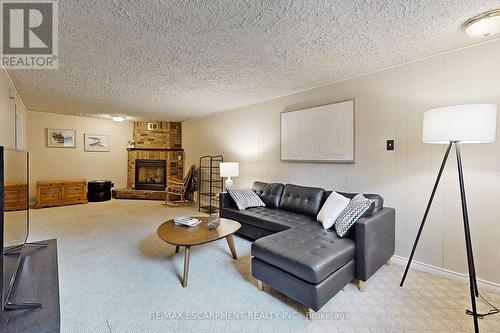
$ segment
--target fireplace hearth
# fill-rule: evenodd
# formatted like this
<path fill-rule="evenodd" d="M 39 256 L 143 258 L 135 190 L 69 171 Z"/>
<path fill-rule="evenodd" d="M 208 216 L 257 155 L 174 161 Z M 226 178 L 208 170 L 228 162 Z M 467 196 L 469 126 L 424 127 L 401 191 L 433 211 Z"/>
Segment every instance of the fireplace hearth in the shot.
<path fill-rule="evenodd" d="M 135 159 L 135 190 L 149 190 L 164 191 L 166 186 L 166 160 L 139 159 Z"/>

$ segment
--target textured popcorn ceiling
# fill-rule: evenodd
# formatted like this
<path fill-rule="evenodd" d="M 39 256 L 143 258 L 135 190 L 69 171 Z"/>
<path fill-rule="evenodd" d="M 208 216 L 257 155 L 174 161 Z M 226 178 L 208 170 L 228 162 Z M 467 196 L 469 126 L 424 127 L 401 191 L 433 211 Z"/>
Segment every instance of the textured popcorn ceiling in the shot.
<path fill-rule="evenodd" d="M 405 1 L 347 0 L 339 1 L 327 0 L 263 1 L 253 0 L 213 1 L 65 0 L 59 2 L 59 69 L 34 71 L 18 70 L 9 72 L 29 110 L 95 116 L 122 115 L 145 119 L 183 120 L 252 103 L 301 90 L 478 42 L 463 33 L 459 28 L 465 20 L 483 11 L 500 7 L 500 1 L 486 0 L 412 0 Z"/>

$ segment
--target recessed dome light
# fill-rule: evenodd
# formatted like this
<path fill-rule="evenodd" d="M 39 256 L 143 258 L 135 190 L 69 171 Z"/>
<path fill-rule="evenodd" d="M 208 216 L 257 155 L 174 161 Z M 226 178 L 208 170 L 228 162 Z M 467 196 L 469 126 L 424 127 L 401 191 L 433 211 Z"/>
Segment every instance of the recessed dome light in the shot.
<path fill-rule="evenodd" d="M 495 9 L 483 13 L 471 18 L 465 22 L 462 26 L 463 30 L 471 37 L 486 37 L 494 35 L 500 32 L 500 9 Z"/>
<path fill-rule="evenodd" d="M 113 116 L 112 119 L 117 122 L 123 122 L 125 119 L 125 117 L 117 116 Z"/>

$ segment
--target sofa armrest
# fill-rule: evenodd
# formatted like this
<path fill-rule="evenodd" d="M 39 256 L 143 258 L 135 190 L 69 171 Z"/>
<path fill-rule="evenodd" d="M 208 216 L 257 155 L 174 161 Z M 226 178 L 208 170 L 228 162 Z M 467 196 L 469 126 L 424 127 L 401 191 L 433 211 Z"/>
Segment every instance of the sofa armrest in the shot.
<path fill-rule="evenodd" d="M 237 208 L 237 207 L 234 201 L 231 197 L 227 192 L 221 192 L 219 195 L 219 204 L 220 210 L 219 208 L 220 214 L 221 218 L 222 216 L 222 210 L 225 208 Z"/>
<path fill-rule="evenodd" d="M 395 247 L 395 209 L 386 207 L 368 217 L 360 218 L 355 224 L 356 262 L 356 278 L 360 280 L 365 281 L 381 267 L 394 255 Z"/>

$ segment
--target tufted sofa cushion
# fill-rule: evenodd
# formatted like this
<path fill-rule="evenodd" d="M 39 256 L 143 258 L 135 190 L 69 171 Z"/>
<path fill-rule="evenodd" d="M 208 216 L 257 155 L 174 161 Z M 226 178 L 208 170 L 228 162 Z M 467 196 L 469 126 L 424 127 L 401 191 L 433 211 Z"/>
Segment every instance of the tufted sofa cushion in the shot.
<path fill-rule="evenodd" d="M 280 183 L 268 183 L 257 181 L 254 183 L 252 188 L 266 205 L 266 207 L 273 208 L 278 208 L 280 202 L 284 187 L 284 185 Z"/>
<path fill-rule="evenodd" d="M 255 241 L 251 247 L 251 252 L 253 256 L 263 261 L 310 283 L 318 283 L 322 281 L 327 277 L 352 260 L 355 255 L 355 244 L 353 240 L 346 238 L 339 238 L 334 230 L 327 230 L 323 229 L 319 222 L 303 224 L 288 230 L 261 238 Z"/>
<path fill-rule="evenodd" d="M 314 217 L 318 214 L 322 204 L 325 191 L 321 188 L 298 186 L 299 185 L 286 184 L 284 188 L 279 208 L 280 209 L 287 211 Z"/>
<path fill-rule="evenodd" d="M 228 218 L 263 229 L 274 232 L 277 232 L 289 229 L 305 223 L 313 222 L 315 218 L 294 213 L 276 209 L 272 209 L 264 207 L 255 207 L 240 211 L 236 208 L 224 208 L 224 217 Z"/>

